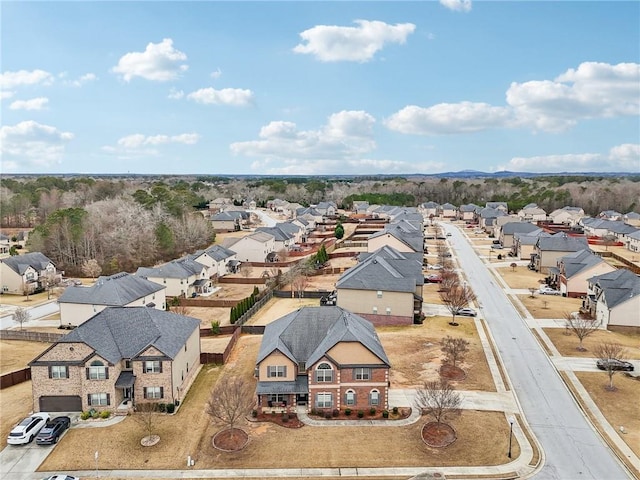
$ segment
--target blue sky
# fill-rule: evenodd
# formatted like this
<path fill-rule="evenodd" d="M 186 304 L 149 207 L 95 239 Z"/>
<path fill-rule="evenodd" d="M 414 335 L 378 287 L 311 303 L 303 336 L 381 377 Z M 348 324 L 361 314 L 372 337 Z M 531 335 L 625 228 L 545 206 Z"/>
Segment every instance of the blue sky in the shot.
<path fill-rule="evenodd" d="M 439 1 L 279 2 L 1 2 L 1 123 L 2 173 L 109 173 L 302 175 L 434 173 L 459 170 L 548 172 L 601 171 L 640 172 L 640 2 L 502 2 L 445 0 Z"/>

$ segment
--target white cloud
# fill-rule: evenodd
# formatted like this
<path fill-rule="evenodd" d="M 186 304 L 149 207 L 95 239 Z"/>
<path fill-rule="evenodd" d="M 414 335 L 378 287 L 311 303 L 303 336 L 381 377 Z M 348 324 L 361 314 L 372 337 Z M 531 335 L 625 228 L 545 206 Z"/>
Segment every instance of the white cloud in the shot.
<path fill-rule="evenodd" d="M 223 105 L 242 106 L 251 104 L 253 100 L 254 94 L 251 90 L 245 89 L 241 89 L 227 88 L 219 90 L 210 87 L 197 90 L 187 95 L 187 98 L 201 104 L 210 104 Z"/>
<path fill-rule="evenodd" d="M 117 66 L 113 67 L 112 71 L 121 75 L 126 82 L 137 76 L 148 80 L 157 81 L 167 81 L 176 79 L 180 74 L 188 69 L 188 65 L 184 63 L 187 59 L 186 54 L 174 48 L 172 39 L 168 38 L 157 44 L 151 43 L 148 44 L 144 52 L 131 52 L 126 54 L 120 58 Z"/>
<path fill-rule="evenodd" d="M 318 25 L 302 32 L 300 36 L 305 43 L 301 43 L 293 48 L 293 52 L 313 55 L 322 62 L 346 61 L 367 62 L 373 58 L 376 53 L 389 43 L 404 44 L 409 34 L 413 33 L 416 25 L 409 23 L 392 25 L 379 21 L 355 20 L 356 27 L 346 27 L 326 25 Z"/>
<path fill-rule="evenodd" d="M 220 78 L 222 74 L 222 72 L 219 67 L 218 69 L 217 67 L 216 71 L 215 71 L 210 74 L 211 78 L 216 79 Z"/>
<path fill-rule="evenodd" d="M 502 127 L 508 124 L 511 119 L 510 111 L 503 107 L 495 107 L 485 103 L 460 102 L 456 104 L 442 103 L 427 108 L 423 108 L 413 105 L 407 106 L 389 117 L 385 122 L 386 126 L 392 130 L 407 134 L 432 135 L 465 133 L 481 131 L 490 128 Z"/>
<path fill-rule="evenodd" d="M 95 74 L 91 73 L 87 73 L 87 74 L 82 75 L 75 80 L 67 82 L 70 85 L 76 87 L 80 87 L 86 84 L 87 83 L 97 80 L 98 78 Z"/>
<path fill-rule="evenodd" d="M 0 100 L 3 100 L 8 99 L 13 97 L 15 93 L 14 91 L 0 91 Z"/>
<path fill-rule="evenodd" d="M 499 166 L 497 170 L 506 170 L 524 172 L 601 172 L 610 171 L 637 172 L 640 165 L 640 144 L 623 144 L 612 148 L 606 154 L 596 153 L 564 154 L 528 157 L 514 157 L 506 165 Z"/>
<path fill-rule="evenodd" d="M 361 156 L 375 149 L 376 144 L 373 138 L 373 127 L 375 120 L 371 115 L 363 111 L 341 111 L 330 116 L 324 126 L 317 130 L 299 130 L 294 122 L 274 121 L 261 128 L 258 140 L 232 143 L 229 148 L 233 154 L 261 158 L 253 164 L 253 169 L 262 169 L 271 173 L 291 173 L 302 165 L 303 169 L 296 172 L 308 174 L 322 170 L 326 173 L 330 171 L 343 171 L 344 163 L 362 161 Z M 316 161 L 323 165 L 315 165 Z"/>
<path fill-rule="evenodd" d="M 169 93 L 168 96 L 169 99 L 177 100 L 183 98 L 185 94 L 183 90 L 178 90 L 174 88 L 171 88 Z"/>
<path fill-rule="evenodd" d="M 13 110 L 40 110 L 44 109 L 47 105 L 49 100 L 45 97 L 40 97 L 31 99 L 27 100 L 17 100 L 11 103 L 9 108 Z"/>
<path fill-rule="evenodd" d="M 23 70 L 15 71 L 8 71 L 0 74 L 0 88 L 5 89 L 10 89 L 22 86 L 42 84 L 43 85 L 49 85 L 54 82 L 54 77 L 51 73 L 37 69 L 32 71 Z"/>
<path fill-rule="evenodd" d="M 60 162 L 63 155 L 66 143 L 75 137 L 71 132 L 63 132 L 54 127 L 37 123 L 33 121 L 24 121 L 12 126 L 1 126 L 0 131 L 0 140 L 3 168 L 24 171 L 34 167 L 39 168 L 46 168 Z"/>
<path fill-rule="evenodd" d="M 471 0 L 440 0 L 440 4 L 449 9 L 454 11 L 467 12 L 471 11 L 472 7 L 472 3 Z"/>
<path fill-rule="evenodd" d="M 158 135 L 146 136 L 142 134 L 134 134 L 120 138 L 117 142 L 118 145 L 125 148 L 138 148 L 148 146 L 153 146 L 172 143 L 178 143 L 191 145 L 197 143 L 200 137 L 199 134 L 193 133 L 187 133 L 173 136 L 163 135 Z"/>

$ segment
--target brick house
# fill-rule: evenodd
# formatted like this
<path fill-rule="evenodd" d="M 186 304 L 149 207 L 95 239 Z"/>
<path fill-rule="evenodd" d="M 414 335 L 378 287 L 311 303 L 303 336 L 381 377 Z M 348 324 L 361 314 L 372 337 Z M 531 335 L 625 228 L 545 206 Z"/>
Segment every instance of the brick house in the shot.
<path fill-rule="evenodd" d="M 49 282 L 57 283 L 61 278 L 61 274 L 57 272 L 55 265 L 49 258 L 40 252 L 33 252 L 9 257 L 0 260 L 0 274 L 2 294 L 18 294 L 20 295 L 44 290 Z"/>
<path fill-rule="evenodd" d="M 303 307 L 271 323 L 266 326 L 256 363 L 255 375 L 258 381 L 256 390 L 259 409 L 264 412 L 293 410 L 297 404 L 306 404 L 308 409 L 327 411 L 350 408 L 354 410 L 371 408 L 388 409 L 389 361 L 372 324 L 361 317 L 336 306 Z"/>
<path fill-rule="evenodd" d="M 57 341 L 30 363 L 32 380 L 33 411 L 67 411 L 106 410 L 125 413 L 140 402 L 175 403 L 183 398 L 200 364 L 200 320 L 193 318 L 144 307 L 110 307 L 97 314 Z"/>

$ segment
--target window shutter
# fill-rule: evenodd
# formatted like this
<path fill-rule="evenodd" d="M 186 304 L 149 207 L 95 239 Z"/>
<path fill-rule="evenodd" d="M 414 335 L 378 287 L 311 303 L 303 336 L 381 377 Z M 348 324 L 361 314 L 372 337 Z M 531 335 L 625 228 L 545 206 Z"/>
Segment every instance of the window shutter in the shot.
<path fill-rule="evenodd" d="M 356 369 L 354 368 L 352 372 L 352 380 L 356 380 L 357 379 L 356 374 Z"/>
<path fill-rule="evenodd" d="M 345 392 L 344 399 L 344 404 L 348 406 L 348 393 Z"/>
<path fill-rule="evenodd" d="M 65 366 L 65 378 L 69 378 L 69 367 L 67 366 Z"/>
<path fill-rule="evenodd" d="M 109 368 L 107 367 L 105 367 L 105 379 L 109 379 Z"/>
<path fill-rule="evenodd" d="M 107 405 L 110 405 L 110 395 L 108 392 L 106 396 Z"/>
<path fill-rule="evenodd" d="M 143 390 L 143 396 L 146 400 L 148 398 L 147 391 L 147 387 L 144 387 Z"/>
<path fill-rule="evenodd" d="M 87 366 L 86 371 L 86 379 L 90 379 L 90 370 Z"/>
<path fill-rule="evenodd" d="M 50 366 L 48 366 L 48 378 L 52 378 L 52 367 Z"/>
<path fill-rule="evenodd" d="M 283 373 L 284 373 L 284 377 L 288 376 L 287 375 L 287 366 L 284 366 Z"/>
<path fill-rule="evenodd" d="M 163 387 L 160 387 L 160 398 L 164 398 L 164 391 Z"/>
<path fill-rule="evenodd" d="M 87 402 L 88 406 L 91 406 L 92 405 L 91 400 L 91 394 L 88 394 L 87 397 Z"/>
<path fill-rule="evenodd" d="M 163 369 L 163 362 L 161 361 L 159 361 L 159 373 L 162 373 Z"/>

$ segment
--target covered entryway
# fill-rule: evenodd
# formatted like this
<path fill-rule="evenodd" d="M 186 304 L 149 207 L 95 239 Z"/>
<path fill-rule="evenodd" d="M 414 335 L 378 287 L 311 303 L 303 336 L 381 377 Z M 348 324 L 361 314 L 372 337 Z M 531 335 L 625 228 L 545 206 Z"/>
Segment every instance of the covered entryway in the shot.
<path fill-rule="evenodd" d="M 80 396 L 42 396 L 39 400 L 40 411 L 45 412 L 67 412 L 82 411 L 82 402 Z"/>

